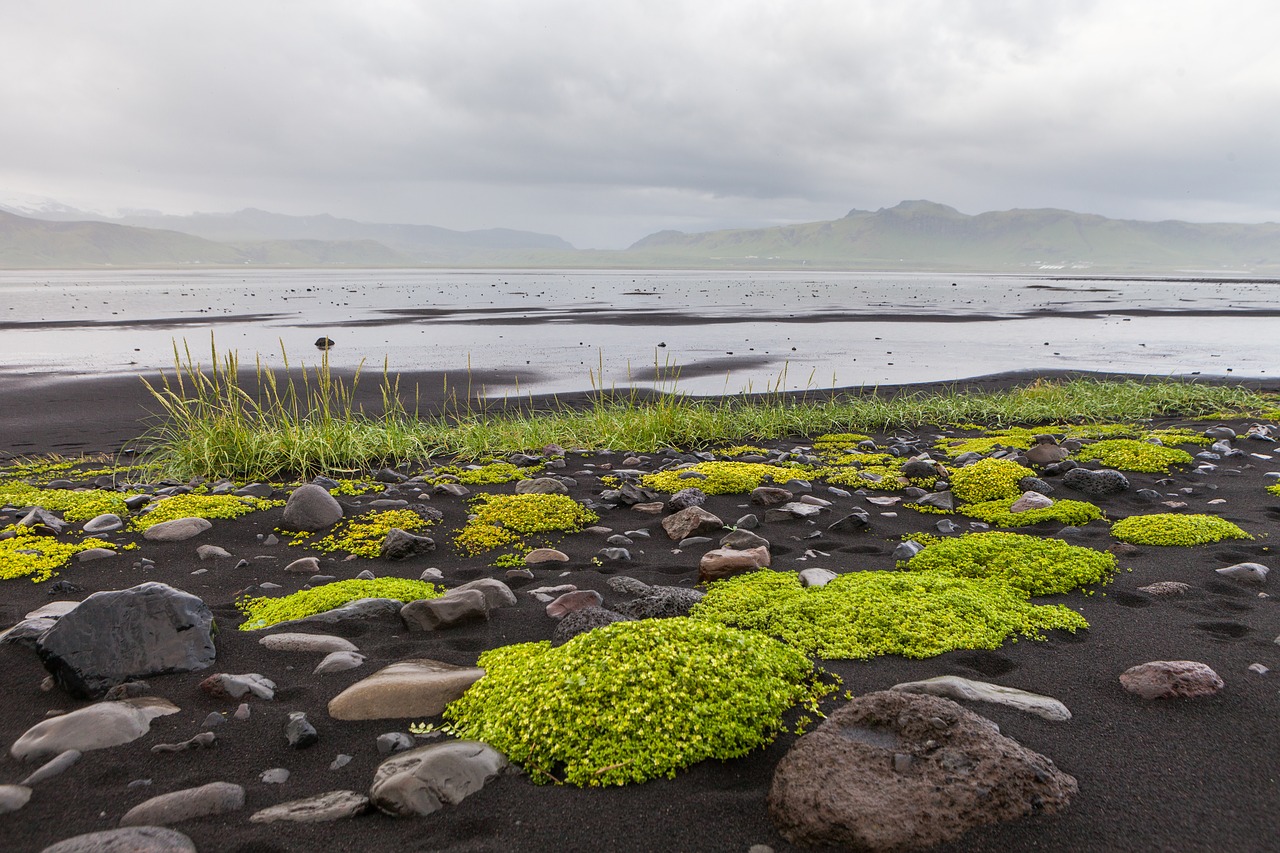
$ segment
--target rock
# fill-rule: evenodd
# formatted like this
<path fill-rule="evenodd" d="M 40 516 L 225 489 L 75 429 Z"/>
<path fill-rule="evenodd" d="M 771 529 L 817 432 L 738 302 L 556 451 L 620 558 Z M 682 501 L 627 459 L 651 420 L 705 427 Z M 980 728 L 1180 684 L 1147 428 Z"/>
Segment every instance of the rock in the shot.
<path fill-rule="evenodd" d="M 667 500 L 665 506 L 668 511 L 675 512 L 695 506 L 702 506 L 708 497 L 702 490 L 695 487 L 689 487 L 676 492 Z"/>
<path fill-rule="evenodd" d="M 1161 581 L 1149 585 L 1138 588 L 1138 591 L 1159 597 L 1165 597 L 1180 596 L 1184 595 L 1191 590 L 1190 585 L 1185 583 L 1173 581 Z"/>
<path fill-rule="evenodd" d="M 546 612 L 551 618 L 560 619 L 570 613 L 590 607 L 600 607 L 603 603 L 603 596 L 596 590 L 579 589 L 562 594 L 547 605 Z"/>
<path fill-rule="evenodd" d="M 870 524 L 870 517 L 864 510 L 856 510 L 827 526 L 828 530 L 833 532 L 848 533 L 860 532 L 869 528 Z"/>
<path fill-rule="evenodd" d="M 1078 467 L 1070 470 L 1063 476 L 1063 484 L 1072 489 L 1094 498 L 1105 498 L 1128 490 L 1130 485 L 1126 477 L 1118 471 L 1110 470 L 1100 470 L 1096 471 L 1086 468 Z"/>
<path fill-rule="evenodd" d="M 836 573 L 826 569 L 816 568 L 804 569 L 799 574 L 799 579 L 804 587 L 820 587 L 825 585 L 837 577 Z"/>
<path fill-rule="evenodd" d="M 463 497 L 470 494 L 470 490 L 458 483 L 446 483 L 437 484 L 433 489 L 433 493 L 458 497 Z"/>
<path fill-rule="evenodd" d="M 558 479 L 551 477 L 539 477 L 533 479 L 521 480 L 516 483 L 515 488 L 516 494 L 568 494 L 568 488 Z"/>
<path fill-rule="evenodd" d="M 1230 440 L 1235 439 L 1237 435 L 1234 429 L 1225 425 L 1217 425 L 1207 429 L 1203 433 L 1206 437 L 1218 440 Z"/>
<path fill-rule="evenodd" d="M 20 783 L 22 786 L 32 787 L 40 783 L 58 776 L 79 761 L 82 755 L 81 751 L 77 749 L 67 749 L 48 761 Z"/>
<path fill-rule="evenodd" d="M 942 519 L 935 523 L 935 527 L 940 533 L 947 534 L 956 532 L 960 530 L 960 526 L 950 519 Z"/>
<path fill-rule="evenodd" d="M 232 494 L 243 497 L 270 498 L 274 492 L 274 487 L 269 484 L 263 483 L 251 483 L 241 488 L 233 490 Z"/>
<path fill-rule="evenodd" d="M 256 812 L 249 818 L 250 822 L 259 823 L 289 822 L 296 823 L 313 823 L 330 822 L 357 816 L 369 810 L 370 804 L 368 797 L 351 790 L 336 790 L 306 798 L 290 801 L 266 808 Z"/>
<path fill-rule="evenodd" d="M 215 660 L 212 613 L 200 598 L 164 584 L 149 582 L 124 590 L 94 593 L 61 618 L 39 639 L 36 647 L 42 661 L 60 686 L 77 698 L 98 698 L 114 685 L 133 679 L 175 672 L 188 672 L 206 668 Z"/>
<path fill-rule="evenodd" d="M 954 495 L 950 490 L 928 493 L 916 499 L 915 503 L 924 506 L 942 510 L 948 512 L 955 511 L 956 503 Z"/>
<path fill-rule="evenodd" d="M 650 593 L 651 586 L 633 577 L 622 575 L 608 577 L 606 582 L 611 590 L 620 594 L 640 596 Z"/>
<path fill-rule="evenodd" d="M 401 617 L 410 630 L 432 631 L 445 629 L 471 621 L 487 619 L 489 613 L 486 596 L 481 590 L 474 589 L 453 592 L 440 598 L 415 600 L 404 604 L 400 610 Z"/>
<path fill-rule="evenodd" d="M 356 652 L 359 648 L 344 638 L 322 634 L 286 633 L 266 635 L 258 641 L 262 646 L 274 651 L 330 653 L 339 651 Z"/>
<path fill-rule="evenodd" d="M 105 548 L 92 548 L 76 553 L 76 561 L 82 563 L 117 556 L 117 552 L 111 549 Z"/>
<path fill-rule="evenodd" d="M 720 540 L 721 547 L 736 550 L 745 550 L 757 547 L 769 548 L 771 543 L 766 539 L 745 529 L 735 529 Z"/>
<path fill-rule="evenodd" d="M 29 647 L 33 649 L 37 648 L 39 640 L 56 622 L 56 618 L 45 616 L 41 617 L 27 618 L 0 633 L 0 644 L 15 644 Z"/>
<path fill-rule="evenodd" d="M 599 607 L 588 607 L 568 613 L 557 624 L 552 639 L 553 645 L 559 646 L 578 635 L 615 622 L 628 621 L 628 617 L 614 611 Z"/>
<path fill-rule="evenodd" d="M 474 667 L 460 667 L 429 659 L 414 659 L 394 663 L 344 690 L 328 703 L 328 712 L 333 718 L 342 720 L 423 718 L 439 715 L 448 703 L 458 698 L 473 683 L 484 675 L 484 670 Z"/>
<path fill-rule="evenodd" d="M 525 565 L 537 565 L 556 562 L 568 562 L 570 558 L 568 555 L 558 550 L 550 548 L 538 548 L 531 551 L 525 556 L 524 561 Z"/>
<path fill-rule="evenodd" d="M 288 744 L 295 749 L 303 749 L 311 746 L 319 741 L 319 736 L 317 731 L 307 718 L 305 712 L 299 711 L 292 711 L 289 715 L 285 728 L 285 734 Z"/>
<path fill-rule="evenodd" d="M 122 529 L 124 525 L 122 520 L 118 515 L 111 513 L 105 513 L 94 517 L 84 524 L 83 530 L 85 533 L 94 535 L 116 531 Z"/>
<path fill-rule="evenodd" d="M 970 828 L 1014 820 L 1036 812 L 1051 814 L 1064 810 L 1077 790 L 1076 780 L 1055 767 L 1052 761 L 999 734 L 996 725 L 946 699 L 885 690 L 857 697 L 833 713 L 815 730 L 801 737 L 777 765 L 768 799 L 771 814 L 781 834 L 796 845 L 831 846 L 868 851 L 915 850 L 958 839 Z"/>
<path fill-rule="evenodd" d="M 1046 496 L 1034 491 L 1026 491 L 1018 498 L 1013 503 L 1010 508 L 1010 513 L 1019 513 L 1037 509 L 1047 508 L 1053 506 L 1053 500 Z"/>
<path fill-rule="evenodd" d="M 904 562 L 909 560 L 925 548 L 924 546 L 914 540 L 906 540 L 899 543 L 894 549 L 891 555 L 894 560 L 900 562 Z"/>
<path fill-rule="evenodd" d="M 1246 562 L 1232 565 L 1228 567 L 1216 569 L 1216 573 L 1238 581 L 1260 585 L 1265 583 L 1269 570 L 1267 566 L 1258 563 Z"/>
<path fill-rule="evenodd" d="M 380 557 L 391 560 L 402 560 L 434 551 L 436 544 L 430 537 L 422 536 L 397 528 L 391 528 L 387 533 L 380 547 Z"/>
<path fill-rule="evenodd" d="M 213 559 L 228 558 L 232 556 L 228 551 L 217 545 L 204 544 L 197 547 L 196 552 L 198 558 L 202 561 Z"/>
<path fill-rule="evenodd" d="M 1065 705 L 1056 699 L 1012 688 L 950 675 L 944 675 L 924 680 L 897 684 L 889 689 L 903 692 L 938 696 L 949 699 L 987 702 L 1001 705 L 1027 712 L 1051 721 L 1069 721 L 1072 715 Z"/>
<path fill-rule="evenodd" d="M 413 737 L 403 732 L 391 732 L 379 735 L 376 741 L 376 747 L 380 755 L 388 755 L 398 752 L 402 752 L 412 748 L 414 744 Z"/>
<path fill-rule="evenodd" d="M 321 350 L 327 350 L 335 346 L 335 342 L 326 336 L 322 336 L 315 341 L 314 346 Z"/>
<path fill-rule="evenodd" d="M 707 552 L 701 557 L 699 565 L 699 583 L 704 583 L 770 566 L 771 560 L 769 549 L 763 546 L 743 550 L 717 549 Z"/>
<path fill-rule="evenodd" d="M 353 601 L 334 609 L 293 620 L 278 623 L 272 628 L 291 627 L 299 627 L 309 625 L 330 625 L 350 621 L 378 619 L 398 616 L 405 603 L 397 599 L 367 598 Z"/>
<path fill-rule="evenodd" d="M 351 651 L 335 651 L 327 655 L 313 670 L 313 675 L 320 675 L 341 672 L 356 668 L 362 665 L 366 659 L 363 654 Z"/>
<path fill-rule="evenodd" d="M 738 530 L 753 530 L 759 527 L 760 521 L 758 517 L 754 514 L 746 514 L 735 521 L 734 526 Z"/>
<path fill-rule="evenodd" d="M 17 811 L 24 807 L 30 799 L 32 793 L 31 788 L 22 785 L 6 784 L 0 784 L 0 815 L 6 814 Z"/>
<path fill-rule="evenodd" d="M 224 782 L 214 782 L 202 786 L 176 791 L 151 798 L 129 810 L 120 820 L 120 826 L 162 826 L 187 820 L 233 812 L 243 807 L 245 800 L 245 789 L 240 785 Z"/>
<path fill-rule="evenodd" d="M 695 534 L 716 532 L 722 529 L 724 525 L 720 518 L 696 506 L 691 506 L 664 518 L 661 523 L 669 538 L 677 542 Z"/>
<path fill-rule="evenodd" d="M 495 578 L 479 578 L 449 590 L 446 596 L 474 590 L 480 591 L 484 596 L 489 610 L 516 605 L 517 601 L 515 594 L 507 584 Z"/>
<path fill-rule="evenodd" d="M 1037 443 L 1025 453 L 1027 459 L 1034 467 L 1041 468 L 1065 460 L 1070 454 L 1067 449 L 1059 445 L 1050 437 L 1048 441 Z"/>
<path fill-rule="evenodd" d="M 75 836 L 56 843 L 43 849 L 40 853 L 197 853 L 197 848 L 189 837 L 177 831 L 157 826 L 138 826 L 96 832 Z"/>
<path fill-rule="evenodd" d="M 750 494 L 751 503 L 767 508 L 780 506 L 793 500 L 794 495 L 791 491 L 779 487 L 761 486 L 752 490 Z"/>
<path fill-rule="evenodd" d="M 287 499 L 283 514 L 281 525 L 286 530 L 313 532 L 329 528 L 344 517 L 343 508 L 327 490 L 317 484 L 305 484 L 295 489 Z"/>
<path fill-rule="evenodd" d="M 618 606 L 617 611 L 627 618 L 638 620 L 643 619 L 683 617 L 688 615 L 693 606 L 701 600 L 704 593 L 698 590 L 669 586 L 653 586 L 641 597 Z"/>
<path fill-rule="evenodd" d="M 40 528 L 45 528 L 45 533 L 59 534 L 64 530 L 66 523 L 49 511 L 37 506 L 32 508 L 17 522 L 17 526 L 32 528 L 40 532 Z"/>
<path fill-rule="evenodd" d="M 202 732 L 185 741 L 174 743 L 164 743 L 153 745 L 150 750 L 153 754 L 174 753 L 197 749 L 209 748 L 216 742 L 217 738 L 213 732 Z"/>
<path fill-rule="evenodd" d="M 204 692 L 213 697 L 239 699 L 247 695 L 268 701 L 273 699 L 276 686 L 275 682 L 258 673 L 233 674 L 218 673 L 203 680 L 199 686 Z"/>
<path fill-rule="evenodd" d="M 144 538 L 150 541 L 163 542 L 185 541 L 203 533 L 212 528 L 212 523 L 207 519 L 195 517 L 189 517 L 160 522 L 145 529 L 143 533 Z"/>
<path fill-rule="evenodd" d="M 817 517 L 823 511 L 821 507 L 799 501 L 792 501 L 775 508 L 768 509 L 765 513 L 765 522 L 785 521 L 793 519 L 808 519 Z"/>
<path fill-rule="evenodd" d="M 614 547 L 600 549 L 599 553 L 604 559 L 615 562 L 628 561 L 632 559 L 630 551 L 626 548 Z"/>
<path fill-rule="evenodd" d="M 1223 680 L 1207 665 L 1199 662 L 1181 660 L 1177 661 L 1153 661 L 1130 668 L 1120 675 L 1119 680 L 1125 690 L 1148 700 L 1166 698 L 1191 698 L 1212 695 L 1218 692 L 1225 686 Z"/>
<path fill-rule="evenodd" d="M 484 743 L 463 740 L 431 745 L 393 756 L 382 763 L 376 771 L 369 796 L 374 805 L 382 811 L 395 816 L 429 815 L 447 805 L 455 805 L 504 771 L 508 765 L 506 757 Z"/>
<path fill-rule="evenodd" d="M 285 768 L 271 768 L 259 774 L 259 780 L 266 784 L 284 784 L 289 778 L 291 774 L 289 770 Z"/>
<path fill-rule="evenodd" d="M 658 515 L 664 512 L 665 506 L 664 502 L 657 501 L 655 502 L 650 502 L 634 504 L 631 508 L 635 511 L 640 512 L 645 514 Z"/>
<path fill-rule="evenodd" d="M 320 572 L 320 567 L 319 558 L 312 556 L 297 558 L 284 567 L 284 572 L 302 574 L 315 575 Z"/>
<path fill-rule="evenodd" d="M 1246 669 L 1259 675 L 1266 675 L 1271 669 L 1260 663 L 1252 663 Z M 22 784 L 29 784 L 27 781 Z"/>

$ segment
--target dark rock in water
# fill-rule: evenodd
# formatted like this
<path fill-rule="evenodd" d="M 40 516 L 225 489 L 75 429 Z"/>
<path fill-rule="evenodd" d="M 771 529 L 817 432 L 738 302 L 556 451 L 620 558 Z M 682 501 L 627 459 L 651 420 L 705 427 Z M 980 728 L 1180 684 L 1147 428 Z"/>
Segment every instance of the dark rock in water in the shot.
<path fill-rule="evenodd" d="M 76 698 L 98 698 L 115 685 L 133 679 L 175 672 L 188 672 L 207 668 L 215 659 L 216 651 L 212 637 L 215 628 L 211 611 L 200 598 L 160 583 L 148 582 L 125 590 L 94 593 L 61 618 L 40 639 L 37 649 L 42 661 L 61 686 Z"/>
<path fill-rule="evenodd" d="M 857 697 L 828 717 L 818 728 L 800 738 L 776 767 L 769 796 L 769 810 L 782 835 L 795 844 L 873 851 L 917 850 L 957 839 L 973 827 L 1010 821 L 1035 813 L 1053 814 L 1066 808 L 1077 789 L 1077 781 L 1057 768 L 1051 760 L 1000 734 L 995 724 L 949 700 L 930 696 L 884 691 Z"/>
<path fill-rule="evenodd" d="M 315 341 L 315 346 L 321 350 L 327 350 L 336 345 L 334 341 L 327 337 L 322 336 Z"/>
<path fill-rule="evenodd" d="M 392 560 L 401 560 L 433 551 L 436 546 L 434 540 L 428 537 L 414 534 L 398 528 L 391 528 L 386 535 L 380 549 L 380 555 L 384 558 Z"/>
<path fill-rule="evenodd" d="M 290 495 L 285 506 L 282 519 L 282 527 L 287 530 L 314 532 L 328 528 L 343 518 L 343 511 L 341 506 L 326 489 L 314 484 L 305 484 L 295 489 Z"/>
<path fill-rule="evenodd" d="M 552 644 L 558 646 L 578 635 L 615 622 L 628 621 L 628 617 L 616 612 L 600 607 L 589 607 L 569 613 L 559 621 L 553 634 Z"/>
<path fill-rule="evenodd" d="M 1078 467 L 1067 472 L 1062 479 L 1065 486 L 1094 498 L 1102 498 L 1121 493 L 1128 490 L 1130 486 L 1128 479 L 1119 471 L 1111 470 L 1094 470 Z"/>

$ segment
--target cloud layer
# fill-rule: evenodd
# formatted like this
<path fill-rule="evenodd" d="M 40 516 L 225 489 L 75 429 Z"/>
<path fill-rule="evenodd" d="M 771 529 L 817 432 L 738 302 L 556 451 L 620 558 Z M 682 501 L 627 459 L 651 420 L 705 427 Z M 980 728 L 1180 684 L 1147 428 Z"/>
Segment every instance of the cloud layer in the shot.
<path fill-rule="evenodd" d="M 256 207 L 465 228 L 509 226 L 560 234 L 580 246 L 621 246 L 662 227 L 689 230 L 829 218 L 922 196 L 974 213 L 993 208 L 1054 206 L 1131 218 L 1280 220 L 1280 56 L 1272 47 L 1280 6 L 1248 0 L 1223 6 L 1192 2 L 827 2 L 538 2 L 299 2 L 194 4 L 121 0 L 111 3 L 10 4 L 0 36 L 0 187 L 97 207 L 137 206 L 176 212 Z"/>

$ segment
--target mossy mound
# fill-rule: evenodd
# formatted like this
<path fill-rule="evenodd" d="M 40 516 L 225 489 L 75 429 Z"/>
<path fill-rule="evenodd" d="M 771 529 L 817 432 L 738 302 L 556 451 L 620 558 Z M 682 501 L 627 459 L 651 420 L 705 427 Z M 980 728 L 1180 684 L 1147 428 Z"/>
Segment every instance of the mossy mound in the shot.
<path fill-rule="evenodd" d="M 340 522 L 335 530 L 311 545 L 315 549 L 327 552 L 346 552 L 360 557 L 371 558 L 379 555 L 382 543 L 390 530 L 396 528 L 410 532 L 422 531 L 434 523 L 410 509 L 393 510 L 368 512 Z M 305 541 L 305 536 L 290 543 L 296 545 Z"/>
<path fill-rule="evenodd" d="M 366 598 L 389 598 L 405 602 L 442 596 L 446 591 L 427 582 L 397 578 L 380 578 L 372 580 L 357 579 L 338 581 L 281 597 L 242 598 L 235 605 L 247 618 L 238 628 L 243 631 L 258 630 L 269 626 L 331 610 L 356 600 Z"/>
<path fill-rule="evenodd" d="M 487 673 L 443 712 L 456 735 L 489 743 L 525 769 L 534 782 L 561 782 L 579 786 L 619 785 L 675 775 L 678 770 L 710 758 L 727 759 L 741 756 L 771 741 L 782 725 L 782 714 L 803 700 L 812 705 L 828 688 L 816 683 L 815 670 L 808 657 L 768 637 L 685 618 L 618 622 L 577 636 L 555 649 L 547 641 L 506 646 L 483 653 L 477 662 Z"/>
<path fill-rule="evenodd" d="M 691 616 L 775 637 L 804 652 L 830 659 L 863 659 L 892 653 L 910 658 L 927 658 L 958 649 L 995 649 L 1015 634 L 1038 638 L 1043 630 L 1062 628 L 1072 631 L 1089 626 L 1081 615 L 1061 605 L 1032 605 L 1025 592 L 992 580 L 958 577 L 938 572 L 854 572 L 841 575 L 823 587 L 803 588 L 795 573 L 766 571 L 742 575 L 712 584 Z"/>
<path fill-rule="evenodd" d="M 1116 572 L 1117 564 L 1114 554 L 1068 544 L 1058 540 L 1011 533 L 992 532 L 967 534 L 956 538 L 940 539 L 931 543 L 903 565 L 911 570 L 961 577 L 997 580 L 1031 595 L 1062 593 L 1093 583 L 1106 582 Z"/>
<path fill-rule="evenodd" d="M 529 494 L 525 495 L 479 495 L 473 501 L 473 518 L 455 535 L 455 545 L 460 551 L 474 555 L 520 541 L 520 536 L 543 532 L 574 532 L 598 521 L 599 516 L 568 496 L 551 494 Z"/>
<path fill-rule="evenodd" d="M 1015 498 L 1021 493 L 1018 484 L 1021 479 L 1031 474 L 1029 469 L 1014 461 L 1001 459 L 982 459 L 970 465 L 952 470 L 950 480 L 952 492 L 957 499 L 969 503 L 979 503 L 1007 498 Z"/>
<path fill-rule="evenodd" d="M 189 493 L 168 497 L 150 505 L 147 511 L 134 519 L 132 525 L 135 530 L 144 530 L 159 523 L 180 518 L 195 517 L 210 519 L 226 519 L 237 518 L 253 512 L 284 505 L 283 501 L 228 495 L 202 495 Z"/>
<path fill-rule="evenodd" d="M 430 482 L 436 483 L 456 481 L 468 485 L 496 485 L 530 478 L 544 469 L 544 465 L 539 465 L 523 468 L 504 461 L 499 461 L 473 468 L 465 468 L 457 466 L 441 466 L 436 468 L 433 477 L 427 478 Z"/>
<path fill-rule="evenodd" d="M 28 577 L 34 582 L 41 582 L 50 578 L 76 554 L 94 548 L 106 548 L 115 549 L 120 547 L 109 542 L 95 538 L 88 538 L 75 542 L 60 541 L 52 537 L 35 534 L 24 528 L 9 526 L 3 532 L 13 532 L 13 537 L 0 539 L 0 580 L 5 580 Z"/>
<path fill-rule="evenodd" d="M 1112 524 L 1111 533 L 1116 539 L 1133 544 L 1168 546 L 1190 546 L 1215 542 L 1227 539 L 1252 539 L 1253 537 L 1235 524 L 1215 516 L 1196 514 L 1183 515 L 1167 513 L 1132 516 Z"/>
<path fill-rule="evenodd" d="M 829 484 L 876 490 L 898 490 L 914 482 L 901 474 L 902 464 L 908 460 L 885 453 L 865 453 L 851 452 L 829 457 L 836 465 L 822 469 L 818 472 Z M 914 483 L 931 489 L 933 480 Z"/>
<path fill-rule="evenodd" d="M 813 475 L 813 469 L 803 466 L 781 466 L 762 463 L 723 461 L 699 462 L 690 467 L 647 474 L 641 478 L 642 485 L 663 493 L 675 493 L 685 488 L 696 487 L 709 495 L 747 493 L 767 482 L 781 484 L 793 478 L 805 478 Z M 689 477 L 688 472 L 694 472 L 702 477 Z"/>
<path fill-rule="evenodd" d="M 1004 499 L 964 505 L 958 509 L 958 513 L 1001 527 L 1021 527 L 1048 521 L 1077 526 L 1105 518 L 1102 512 L 1095 504 L 1082 501 L 1058 500 L 1052 506 L 1013 513 L 1010 508 L 1018 498 L 1004 498 Z M 909 505 L 916 509 L 923 509 L 917 505 Z"/>
<path fill-rule="evenodd" d="M 123 517 L 129 513 L 124 500 L 128 495 L 112 491 L 94 490 L 46 489 L 22 483 L 10 483 L 0 486 L 0 505 L 10 505 L 18 507 L 38 506 L 53 512 L 60 512 L 67 521 L 86 521 L 105 513 L 113 513 Z"/>
<path fill-rule="evenodd" d="M 1132 439 L 1108 439 L 1084 446 L 1076 454 L 1076 458 L 1081 461 L 1100 460 L 1105 467 L 1120 470 L 1155 473 L 1168 472 L 1174 464 L 1191 464 L 1194 458 L 1188 453 L 1180 449 Z"/>

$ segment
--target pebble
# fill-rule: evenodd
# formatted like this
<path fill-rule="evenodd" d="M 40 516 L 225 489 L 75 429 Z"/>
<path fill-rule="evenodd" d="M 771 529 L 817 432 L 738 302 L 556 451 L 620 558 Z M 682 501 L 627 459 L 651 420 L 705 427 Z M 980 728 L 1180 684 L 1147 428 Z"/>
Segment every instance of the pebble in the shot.
<path fill-rule="evenodd" d="M 121 817 L 119 826 L 161 826 L 193 819 L 232 812 L 244 807 L 245 791 L 241 785 L 225 782 L 214 782 L 202 786 L 176 791 L 151 798 L 132 808 Z"/>
<path fill-rule="evenodd" d="M 330 765 L 329 769 L 332 771 L 338 770 L 344 767 L 351 762 L 353 757 L 347 754 L 338 754 Z"/>
<path fill-rule="evenodd" d="M 1249 671 L 1262 675 L 1266 675 L 1270 671 L 1268 667 L 1260 663 L 1254 663 L 1248 666 Z M 25 781 L 24 784 L 28 784 Z"/>
<path fill-rule="evenodd" d="M 400 752 L 413 748 L 415 742 L 411 736 L 403 732 L 389 732 L 378 736 L 376 740 L 376 747 L 380 755 L 389 755 L 393 753 Z"/>
<path fill-rule="evenodd" d="M 165 743 L 153 745 L 150 751 L 154 754 L 183 752 L 188 750 L 212 747 L 217 739 L 213 732 L 202 732 L 185 741 L 174 743 Z"/>
<path fill-rule="evenodd" d="M 1154 661 L 1132 667 L 1120 675 L 1120 682 L 1126 690 L 1145 699 L 1192 698 L 1216 694 L 1225 686 L 1223 680 L 1206 664 L 1195 661 L 1180 660 L 1176 661 Z"/>
<path fill-rule="evenodd" d="M 354 817 L 368 810 L 370 805 L 368 797 L 353 791 L 345 790 L 336 790 L 303 799 L 286 802 L 260 810 L 252 815 L 249 820 L 255 823 L 271 823 L 280 821 L 298 823 L 314 823 L 327 822 Z"/>
<path fill-rule="evenodd" d="M 262 771 L 259 775 L 259 780 L 266 784 L 284 784 L 290 777 L 290 771 L 285 768 L 273 768 Z"/>
<path fill-rule="evenodd" d="M 289 719 L 285 728 L 285 736 L 290 746 L 296 749 L 303 749 L 311 746 L 318 742 L 319 736 L 317 731 L 307 718 L 305 712 L 295 711 L 289 713 Z"/>
<path fill-rule="evenodd" d="M 197 547 L 196 553 L 198 558 L 203 561 L 212 559 L 227 558 L 232 556 L 228 551 L 217 545 L 204 544 Z"/>
<path fill-rule="evenodd" d="M 258 641 L 261 645 L 273 651 L 330 653 L 340 651 L 356 652 L 359 648 L 347 639 L 331 635 L 288 632 L 264 636 Z"/>

